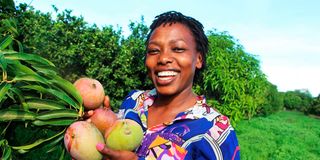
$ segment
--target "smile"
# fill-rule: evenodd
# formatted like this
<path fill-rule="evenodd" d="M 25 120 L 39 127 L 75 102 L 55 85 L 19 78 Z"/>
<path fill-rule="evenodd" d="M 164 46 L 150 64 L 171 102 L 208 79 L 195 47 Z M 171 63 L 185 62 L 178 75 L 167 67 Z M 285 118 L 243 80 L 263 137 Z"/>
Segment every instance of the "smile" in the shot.
<path fill-rule="evenodd" d="M 162 72 L 158 72 L 157 75 L 159 77 L 175 76 L 178 74 L 177 72 L 173 71 L 160 71 Z"/>
<path fill-rule="evenodd" d="M 175 71 L 161 71 L 156 74 L 157 76 L 157 83 L 161 85 L 167 85 L 171 83 L 175 78 L 175 76 L 179 73 Z"/>

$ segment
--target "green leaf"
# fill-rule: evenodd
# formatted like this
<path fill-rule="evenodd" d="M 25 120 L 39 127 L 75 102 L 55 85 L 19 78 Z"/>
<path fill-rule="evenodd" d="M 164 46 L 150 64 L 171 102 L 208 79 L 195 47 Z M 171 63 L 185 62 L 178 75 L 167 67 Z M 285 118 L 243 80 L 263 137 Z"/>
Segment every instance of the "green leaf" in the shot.
<path fill-rule="evenodd" d="M 0 28 L 3 29 L 1 28 L 5 29 L 1 31 L 7 31 L 11 33 L 11 34 L 18 35 L 17 26 L 15 20 L 16 19 L 11 18 L 9 19 L 5 19 L 0 22 L 3 24 L 0 24 L 4 26 Z"/>
<path fill-rule="evenodd" d="M 42 120 L 46 120 L 62 118 L 74 118 L 74 119 L 78 118 L 78 112 L 76 110 L 70 109 L 59 109 L 57 110 L 52 110 L 44 112 L 41 113 L 36 116 L 36 119 Z"/>
<path fill-rule="evenodd" d="M 4 55 L 6 59 L 15 60 L 19 60 L 36 62 L 40 64 L 52 66 L 55 66 L 52 62 L 40 56 L 35 54 L 31 54 L 19 52 L 20 53 L 16 53 L 6 54 Z"/>
<path fill-rule="evenodd" d="M 50 110 L 63 109 L 66 107 L 63 104 L 58 102 L 58 101 L 46 99 L 34 98 L 30 99 L 29 98 L 26 102 L 26 103 L 30 109 L 45 110 Z"/>
<path fill-rule="evenodd" d="M 3 149 L 3 153 L 1 154 L 3 154 L 1 158 L 3 160 L 10 160 L 11 158 L 12 151 L 10 147 L 6 146 L 8 147 L 4 147 Z"/>
<path fill-rule="evenodd" d="M 80 109 L 80 106 L 76 104 L 74 100 L 69 97 L 68 95 L 63 92 L 58 91 L 53 89 L 48 89 L 47 91 L 53 95 L 54 95 L 60 99 L 66 102 L 70 105 L 74 107 L 76 108 L 74 109 Z"/>
<path fill-rule="evenodd" d="M 42 93 L 47 93 L 57 97 L 58 98 L 64 101 L 75 108 L 76 109 L 80 109 L 80 106 L 71 98 L 65 93 L 60 91 L 49 88 L 46 88 L 48 89 L 41 87 L 43 86 L 35 85 L 26 85 L 28 86 L 23 86 L 20 88 L 29 89 L 36 90 Z"/>
<path fill-rule="evenodd" d="M 64 160 L 64 157 L 66 150 L 64 147 L 59 158 L 59 160 Z"/>
<path fill-rule="evenodd" d="M 30 68 L 22 64 L 18 61 L 7 59 L 7 63 L 8 63 L 10 68 L 15 75 L 22 74 L 27 74 L 31 75 L 38 74 Z"/>
<path fill-rule="evenodd" d="M 72 123 L 76 121 L 76 119 L 52 119 L 50 120 L 36 120 L 32 122 L 33 125 L 38 126 L 49 126 L 47 125 L 52 126 L 68 126 L 72 124 Z"/>
<path fill-rule="evenodd" d="M 35 113 L 21 110 L 11 109 L 2 109 L 4 110 L 0 110 L 0 121 L 12 121 L 10 120 L 17 121 L 34 120 L 35 120 Z"/>
<path fill-rule="evenodd" d="M 56 75 L 58 73 L 58 69 L 55 67 L 47 65 L 39 64 L 35 63 L 31 63 L 31 67 L 38 71 L 39 72 L 40 72 L 46 75 Z"/>
<path fill-rule="evenodd" d="M 63 143 L 64 135 L 61 135 L 59 136 L 46 145 L 48 149 L 49 148 L 59 147 L 59 143 L 63 142 L 61 143 Z M 47 149 L 47 153 L 51 152 L 52 150 L 53 149 L 49 149 L 48 151 Z"/>
<path fill-rule="evenodd" d="M 10 89 L 12 85 L 8 83 L 2 82 L 0 85 L 0 103 L 4 97 L 7 93 L 9 89 Z"/>
<path fill-rule="evenodd" d="M 5 59 L 3 54 L 1 52 L 0 55 L 0 63 L 2 70 L 2 72 L 5 72 L 7 69 L 7 63 L 6 59 Z"/>
<path fill-rule="evenodd" d="M 7 160 L 11 159 L 11 155 L 12 151 L 9 145 L 8 146 L 8 141 L 6 139 L 2 139 L 1 141 L 0 139 L 0 146 L 2 150 L 2 155 L 1 160 Z"/>
<path fill-rule="evenodd" d="M 19 52 L 23 52 L 23 46 L 21 42 L 17 40 L 13 40 L 18 44 Z"/>
<path fill-rule="evenodd" d="M 25 98 L 22 92 L 19 88 L 15 87 L 13 87 L 9 90 L 13 92 L 12 93 L 16 94 L 17 95 L 19 99 L 21 104 L 22 104 L 22 106 L 25 111 L 29 111 L 28 105 L 25 103 Z M 12 99 L 15 97 L 10 98 Z M 9 93 L 11 93 L 10 91 Z"/>
<path fill-rule="evenodd" d="M 13 39 L 12 38 L 10 35 L 7 35 L 2 41 L 0 44 L 0 50 L 4 50 L 6 48 L 11 44 L 12 44 Z"/>
<path fill-rule="evenodd" d="M 17 95 L 21 103 L 25 102 L 25 98 L 21 90 L 17 87 L 14 87 L 10 89 L 13 93 Z"/>
<path fill-rule="evenodd" d="M 63 131 L 53 136 L 46 139 L 39 139 L 33 143 L 28 145 L 18 146 L 12 146 L 12 149 L 19 150 L 22 152 L 26 152 L 31 149 L 43 143 L 51 140 L 61 135 L 65 132 L 65 128 Z"/>
<path fill-rule="evenodd" d="M 13 79 L 12 81 L 17 81 L 15 82 L 22 81 L 38 82 L 45 84 L 48 84 L 48 81 L 43 77 L 37 74 L 18 74 L 20 75 L 16 75 Z"/>
<path fill-rule="evenodd" d="M 49 149 L 45 152 L 48 153 L 56 151 L 62 147 L 58 145 L 54 145 L 56 146 L 53 146 Z"/>
<path fill-rule="evenodd" d="M 70 82 L 64 79 L 57 75 L 51 75 L 50 77 L 54 78 L 53 79 L 49 81 L 51 82 L 58 85 L 58 86 L 71 95 L 76 99 L 79 105 L 82 105 L 83 101 L 82 102 L 82 98 L 80 94 L 73 84 Z"/>

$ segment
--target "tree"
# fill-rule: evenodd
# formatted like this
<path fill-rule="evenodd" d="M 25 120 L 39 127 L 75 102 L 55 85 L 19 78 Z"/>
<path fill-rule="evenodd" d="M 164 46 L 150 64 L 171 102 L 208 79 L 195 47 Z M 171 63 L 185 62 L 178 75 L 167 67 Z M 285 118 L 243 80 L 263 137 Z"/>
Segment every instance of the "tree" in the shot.
<path fill-rule="evenodd" d="M 16 11 L 15 6 L 15 4 L 13 0 L 1 0 L 0 3 L 0 17 L 1 19 L 8 18 L 11 16 L 13 16 L 15 11 Z"/>
<path fill-rule="evenodd" d="M 313 114 L 319 116 L 320 116 L 320 93 L 318 96 L 313 98 L 312 106 L 309 108 L 308 107 L 307 114 Z"/>
<path fill-rule="evenodd" d="M 266 100 L 264 104 L 261 105 L 258 109 L 258 114 L 265 115 L 269 115 L 278 111 L 282 110 L 284 107 L 284 94 L 280 92 L 278 92 L 277 87 L 277 86 L 269 82 L 268 81 L 267 89 L 264 91 L 266 91 L 265 96 Z"/>
<path fill-rule="evenodd" d="M 51 145 L 51 148 L 45 148 L 49 151 L 53 148 L 58 149 L 61 153 L 61 158 L 64 158 L 65 149 L 61 141 L 63 137 L 64 128 L 82 116 L 83 112 L 82 100 L 72 83 L 62 78 L 57 74 L 56 69 L 53 63 L 35 54 L 30 54 L 21 52 L 17 52 L 11 49 L 13 38 L 7 35 L 3 38 L 1 34 L 0 38 L 5 40 L 0 41 L 0 69 L 1 73 L 0 94 L 0 127 L 1 133 L 0 137 L 1 159 L 25 159 L 21 155 L 15 153 L 25 153 L 29 151 L 33 148 L 41 146 L 43 143 L 47 143 L 47 147 Z M 35 135 L 39 136 L 35 141 L 31 135 Z M 58 127 L 53 129 L 49 127 Z"/>
<path fill-rule="evenodd" d="M 291 110 L 295 110 L 305 112 L 311 107 L 313 99 L 311 94 L 309 91 L 305 90 L 296 90 L 292 91 L 289 91 L 285 92 L 284 99 L 284 107 L 287 109 Z"/>
<path fill-rule="evenodd" d="M 266 89 L 266 85 L 267 81 L 265 76 L 260 69 L 259 62 L 256 57 L 245 52 L 240 44 L 231 36 L 226 32 L 218 32 L 215 30 L 209 32 L 208 37 L 210 44 L 209 52 L 207 56 L 207 67 L 203 73 L 203 84 L 199 84 L 198 88 L 203 88 L 203 92 L 207 95 L 210 103 L 223 113 L 229 116 L 234 122 L 234 123 L 243 118 L 250 118 L 255 115 L 258 107 L 265 102 L 264 94 Z"/>

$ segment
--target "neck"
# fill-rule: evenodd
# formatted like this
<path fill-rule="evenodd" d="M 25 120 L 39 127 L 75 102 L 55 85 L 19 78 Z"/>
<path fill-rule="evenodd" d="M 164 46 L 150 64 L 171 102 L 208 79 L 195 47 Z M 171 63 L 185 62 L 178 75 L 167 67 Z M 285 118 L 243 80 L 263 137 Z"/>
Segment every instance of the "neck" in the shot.
<path fill-rule="evenodd" d="M 192 88 L 185 90 L 173 95 L 164 95 L 158 94 L 158 95 L 154 102 L 153 106 L 159 108 L 165 109 L 166 110 L 168 109 L 174 111 L 180 112 L 185 110 L 193 106 L 196 102 L 196 93 L 195 95 L 192 91 Z"/>

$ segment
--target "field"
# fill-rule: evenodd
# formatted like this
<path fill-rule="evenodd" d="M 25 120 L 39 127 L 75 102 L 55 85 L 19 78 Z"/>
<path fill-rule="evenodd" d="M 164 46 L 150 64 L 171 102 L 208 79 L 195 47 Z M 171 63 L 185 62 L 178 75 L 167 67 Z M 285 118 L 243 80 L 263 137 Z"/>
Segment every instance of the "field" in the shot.
<path fill-rule="evenodd" d="M 307 116 L 299 112 L 284 111 L 265 117 L 257 117 L 250 120 L 243 120 L 235 127 L 239 141 L 241 158 L 243 160 L 292 160 L 304 159 L 313 160 L 320 159 L 320 119 L 318 118 Z"/>

